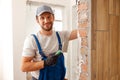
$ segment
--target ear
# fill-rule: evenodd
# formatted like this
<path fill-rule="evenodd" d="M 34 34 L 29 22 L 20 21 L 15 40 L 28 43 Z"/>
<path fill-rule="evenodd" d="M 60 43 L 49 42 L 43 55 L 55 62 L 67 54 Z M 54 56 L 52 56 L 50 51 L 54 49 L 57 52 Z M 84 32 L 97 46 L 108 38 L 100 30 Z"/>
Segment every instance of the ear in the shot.
<path fill-rule="evenodd" d="M 55 17 L 52 13 L 53 19 L 54 21 L 55 19 Z"/>
<path fill-rule="evenodd" d="M 36 16 L 36 20 L 38 24 L 39 23 L 38 16 Z"/>

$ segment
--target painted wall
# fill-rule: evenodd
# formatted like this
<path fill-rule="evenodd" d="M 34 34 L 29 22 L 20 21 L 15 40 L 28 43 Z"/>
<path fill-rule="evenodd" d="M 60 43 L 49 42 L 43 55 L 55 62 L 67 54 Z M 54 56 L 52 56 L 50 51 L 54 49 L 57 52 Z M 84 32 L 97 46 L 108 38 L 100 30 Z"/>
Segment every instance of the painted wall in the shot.
<path fill-rule="evenodd" d="M 12 13 L 12 9 L 11 5 L 12 7 L 12 3 L 11 1 L 13 0 L 7 0 L 7 2 L 6 4 L 6 0 L 0 0 L 0 80 L 13 80 L 13 58 L 12 54 L 13 56 L 12 41 L 12 16 L 11 18 Z M 6 76 L 7 74 L 7 78 Z"/>
<path fill-rule="evenodd" d="M 13 0 L 12 4 L 12 8 L 13 10 L 12 9 L 13 24 L 13 62 L 14 76 L 14 80 L 25 80 L 25 75 L 22 71 L 21 73 L 20 69 L 21 56 L 23 44 L 26 34 L 24 33 L 26 33 L 25 30 L 26 32 L 25 21 L 25 16 L 26 4 L 26 0 Z"/>

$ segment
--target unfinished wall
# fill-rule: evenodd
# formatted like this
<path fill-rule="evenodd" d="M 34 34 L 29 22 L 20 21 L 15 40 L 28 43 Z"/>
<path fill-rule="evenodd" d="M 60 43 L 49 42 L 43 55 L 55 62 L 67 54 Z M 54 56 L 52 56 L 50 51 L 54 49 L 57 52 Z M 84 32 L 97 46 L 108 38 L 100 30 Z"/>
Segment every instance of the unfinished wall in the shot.
<path fill-rule="evenodd" d="M 90 47 L 91 49 L 90 44 L 90 42 L 89 42 L 91 38 L 89 37 L 91 37 L 90 34 L 91 36 L 90 31 L 91 27 L 90 23 L 91 25 L 90 17 L 91 17 L 90 13 L 91 7 L 90 8 L 91 0 L 79 0 L 78 3 L 78 12 L 77 10 L 78 16 L 77 15 L 78 19 L 78 29 L 83 32 L 83 35 L 79 35 L 79 38 L 78 38 L 80 42 L 79 46 L 80 44 L 80 60 L 79 64 L 80 70 L 80 80 L 90 80 L 91 75 L 90 70 L 90 60 L 91 62 L 90 57 Z"/>

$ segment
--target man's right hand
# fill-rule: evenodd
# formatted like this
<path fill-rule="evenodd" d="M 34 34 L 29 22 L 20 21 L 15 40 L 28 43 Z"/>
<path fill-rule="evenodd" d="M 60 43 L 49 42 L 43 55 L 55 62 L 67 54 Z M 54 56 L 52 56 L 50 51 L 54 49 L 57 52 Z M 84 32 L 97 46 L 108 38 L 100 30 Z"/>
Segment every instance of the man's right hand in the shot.
<path fill-rule="evenodd" d="M 57 60 L 60 55 L 56 55 L 54 54 L 50 56 L 49 55 L 45 61 L 44 59 L 44 67 L 54 65 L 57 63 Z"/>

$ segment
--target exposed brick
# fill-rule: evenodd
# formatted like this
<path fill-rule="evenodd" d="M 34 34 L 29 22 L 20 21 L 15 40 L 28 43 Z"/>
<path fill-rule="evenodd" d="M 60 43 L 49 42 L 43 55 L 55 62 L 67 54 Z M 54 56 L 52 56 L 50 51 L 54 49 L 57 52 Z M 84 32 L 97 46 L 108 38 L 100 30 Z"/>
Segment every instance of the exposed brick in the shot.
<path fill-rule="evenodd" d="M 81 12 L 83 10 L 87 10 L 88 8 L 88 3 L 85 2 L 83 3 L 78 4 L 78 12 Z"/>
<path fill-rule="evenodd" d="M 79 31 L 80 37 L 86 37 L 88 32 L 87 31 L 86 29 L 82 29 L 80 30 Z"/>
<path fill-rule="evenodd" d="M 87 13 L 83 13 L 78 15 L 78 19 L 82 20 L 80 21 L 88 19 L 88 17 Z"/>
<path fill-rule="evenodd" d="M 87 76 L 83 73 L 81 73 L 80 76 L 80 80 L 87 80 Z"/>
<path fill-rule="evenodd" d="M 78 27 L 80 28 L 84 28 L 88 27 L 88 21 L 86 21 L 82 23 L 77 23 L 79 24 Z"/>
<path fill-rule="evenodd" d="M 83 41 L 81 43 L 82 46 L 88 46 L 88 43 Z"/>
<path fill-rule="evenodd" d="M 81 47 L 80 51 L 82 55 L 84 55 L 88 53 L 87 49 L 83 47 Z"/>
<path fill-rule="evenodd" d="M 87 73 L 88 69 L 88 65 L 86 64 L 82 64 L 81 67 L 83 72 L 86 73 Z"/>
<path fill-rule="evenodd" d="M 79 63 L 81 70 L 80 76 L 80 80 L 87 80 L 88 78 L 88 63 L 89 65 L 88 60 L 88 46 L 89 48 L 88 43 L 88 37 L 87 39 L 88 35 L 88 33 L 89 29 L 88 31 L 89 27 L 88 29 L 89 25 L 89 20 L 88 9 L 89 9 L 88 5 L 88 1 L 86 0 L 78 0 L 78 8 L 77 12 L 78 16 L 78 26 L 79 32 L 81 39 L 81 44 L 80 42 L 81 45 L 80 52 L 82 56 L 82 59 L 80 63 Z"/>
<path fill-rule="evenodd" d="M 83 46 L 87 46 L 88 48 L 88 43 L 87 38 L 82 38 L 81 46 L 82 45 Z"/>

